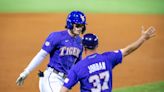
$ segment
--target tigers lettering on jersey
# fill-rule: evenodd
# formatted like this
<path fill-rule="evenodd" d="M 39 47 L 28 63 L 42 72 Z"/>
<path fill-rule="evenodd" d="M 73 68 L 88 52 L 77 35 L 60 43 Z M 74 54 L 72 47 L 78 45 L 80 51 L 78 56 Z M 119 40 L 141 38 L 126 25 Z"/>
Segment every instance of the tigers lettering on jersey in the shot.
<path fill-rule="evenodd" d="M 71 55 L 78 57 L 80 53 L 80 49 L 75 47 L 69 47 L 63 46 L 65 47 L 61 47 L 60 49 L 61 53 L 60 51 L 60 56 Z"/>
<path fill-rule="evenodd" d="M 89 66 L 88 65 L 89 73 L 93 73 L 93 72 L 101 70 L 105 70 L 106 68 L 105 62 L 98 62 L 100 63 L 95 63 Z"/>

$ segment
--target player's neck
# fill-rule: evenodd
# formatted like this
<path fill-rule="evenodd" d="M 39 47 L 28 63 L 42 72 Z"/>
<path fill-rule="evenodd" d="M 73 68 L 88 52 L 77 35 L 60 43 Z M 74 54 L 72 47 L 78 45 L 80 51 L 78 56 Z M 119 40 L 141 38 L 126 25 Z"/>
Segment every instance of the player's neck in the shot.
<path fill-rule="evenodd" d="M 93 55 L 91 54 L 97 53 L 97 49 L 93 49 L 95 50 L 85 50 L 85 52 L 86 56 Z"/>

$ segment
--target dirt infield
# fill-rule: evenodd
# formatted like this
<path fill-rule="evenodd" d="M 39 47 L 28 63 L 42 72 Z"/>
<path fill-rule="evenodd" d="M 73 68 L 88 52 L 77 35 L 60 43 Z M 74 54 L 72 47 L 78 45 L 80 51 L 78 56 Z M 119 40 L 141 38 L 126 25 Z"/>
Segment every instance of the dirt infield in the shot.
<path fill-rule="evenodd" d="M 140 35 L 140 29 L 143 24 L 146 28 L 147 27 L 152 25 L 156 27 L 157 31 L 156 37 L 147 42 L 139 49 L 135 52 L 128 56 L 124 59 L 122 64 L 115 68 L 113 72 L 114 73 L 113 78 L 114 78 L 113 83 L 114 88 L 129 86 L 133 85 L 137 85 L 145 83 L 160 81 L 164 81 L 164 35 L 164 15 L 134 15 L 100 14 L 87 14 L 87 32 L 92 32 L 98 35 L 100 40 L 99 49 L 100 53 L 104 51 L 113 50 L 125 47 L 126 46 L 137 39 Z M 28 76 L 23 87 L 17 87 L 15 83 L 16 79 L 20 73 L 27 65 L 34 56 L 40 49 L 44 41 L 50 32 L 57 30 L 64 29 L 65 24 L 66 14 L 0 14 L 0 42 L 1 40 L 0 51 L 1 51 L 0 58 L 1 62 L 0 67 L 1 72 L 0 75 L 0 92 L 39 92 L 38 87 L 38 80 L 37 73 L 39 69 L 44 70 L 48 61 L 48 58 Z M 70 92 L 77 92 L 78 85 Z"/>

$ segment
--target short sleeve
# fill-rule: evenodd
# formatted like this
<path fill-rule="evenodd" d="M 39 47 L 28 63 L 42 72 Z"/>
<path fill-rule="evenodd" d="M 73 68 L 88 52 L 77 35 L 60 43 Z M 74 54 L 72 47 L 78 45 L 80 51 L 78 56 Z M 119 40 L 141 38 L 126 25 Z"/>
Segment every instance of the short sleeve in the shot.
<path fill-rule="evenodd" d="M 50 34 L 47 38 L 42 47 L 42 49 L 43 49 L 49 53 L 54 49 L 55 45 L 57 45 L 57 43 L 58 43 L 60 39 L 59 38 L 59 33 L 56 33 L 54 32 Z"/>
<path fill-rule="evenodd" d="M 122 54 L 120 50 L 116 50 L 118 51 L 107 52 L 105 53 L 107 56 L 110 63 L 111 61 L 112 67 L 113 68 L 117 65 L 122 62 Z"/>

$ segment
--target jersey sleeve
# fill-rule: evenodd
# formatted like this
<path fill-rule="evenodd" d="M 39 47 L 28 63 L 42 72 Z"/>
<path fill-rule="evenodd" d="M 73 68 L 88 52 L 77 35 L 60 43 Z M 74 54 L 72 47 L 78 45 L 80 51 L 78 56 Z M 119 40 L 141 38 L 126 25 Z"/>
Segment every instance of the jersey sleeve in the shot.
<path fill-rule="evenodd" d="M 108 57 L 108 58 L 110 61 L 112 65 L 112 69 L 113 68 L 120 63 L 122 63 L 122 54 L 120 50 L 118 50 L 116 51 L 108 52 L 106 53 Z"/>
<path fill-rule="evenodd" d="M 60 39 L 59 40 L 60 36 L 59 38 L 59 33 L 56 33 L 54 32 L 50 34 L 45 41 L 42 47 L 42 49 L 49 53 L 55 48 L 53 47 L 57 47 L 54 45 L 58 45 L 56 44 L 58 43 Z"/>
<path fill-rule="evenodd" d="M 69 72 L 67 77 L 64 81 L 64 86 L 69 89 L 70 89 L 78 82 L 78 78 L 77 74 L 75 70 L 75 67 L 73 67 Z"/>

